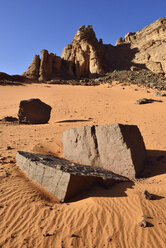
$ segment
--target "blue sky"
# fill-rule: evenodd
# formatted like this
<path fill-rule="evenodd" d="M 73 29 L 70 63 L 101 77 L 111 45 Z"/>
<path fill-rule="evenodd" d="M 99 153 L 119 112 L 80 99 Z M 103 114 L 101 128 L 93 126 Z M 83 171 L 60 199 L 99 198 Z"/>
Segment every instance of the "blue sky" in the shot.
<path fill-rule="evenodd" d="M 60 56 L 63 49 L 67 44 L 70 44 L 78 28 L 82 25 L 93 25 L 94 30 L 98 39 L 102 38 L 104 43 L 110 43 L 114 45 L 116 41 L 120 36 L 124 37 L 125 34 L 129 32 L 135 32 L 150 24 L 159 18 L 166 16 L 166 0 L 112 0 L 83 0 L 85 1 L 73 0 L 68 1 L 62 0 L 58 1 L 54 0 L 0 0 L 0 71 L 10 74 L 20 74 L 24 72 L 31 62 L 35 54 L 40 54 L 41 49 L 46 49 L 50 52 L 55 53 Z"/>

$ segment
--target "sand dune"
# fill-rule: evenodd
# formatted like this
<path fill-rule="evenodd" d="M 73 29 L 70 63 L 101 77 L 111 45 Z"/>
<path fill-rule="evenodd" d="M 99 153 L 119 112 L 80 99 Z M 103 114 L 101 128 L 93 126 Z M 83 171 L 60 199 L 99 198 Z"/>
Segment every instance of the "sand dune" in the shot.
<path fill-rule="evenodd" d="M 11 115 L 16 117 L 20 100 L 32 98 L 39 98 L 53 107 L 49 124 L 41 125 L 21 125 L 9 123 L 0 123 L 0 247 L 11 248 L 39 248 L 43 247 L 64 248 L 74 247 L 99 248 L 142 248 L 164 248 L 166 243 L 166 216 L 165 212 L 166 200 L 166 133 L 165 129 L 166 117 L 165 111 L 166 107 L 166 98 L 154 97 L 154 89 L 147 93 L 147 89 L 134 86 L 127 86 L 114 83 L 112 87 L 106 84 L 99 86 L 77 86 L 37 84 L 24 86 L 0 86 L 0 118 Z M 116 122 L 138 125 L 146 145 L 150 162 L 146 167 L 148 178 L 131 182 L 117 184 L 108 190 L 95 186 L 90 192 L 86 192 L 69 203 L 59 204 L 56 199 L 30 180 L 26 176 L 17 166 L 15 162 L 16 151 L 20 150 L 54 154 L 63 157 L 61 137 L 63 130 L 81 125 L 115 123 Z M 155 103 L 144 105 L 136 105 L 136 100 L 143 97 L 158 99 L 162 99 L 163 103 Z M 141 192 L 145 189 L 155 195 L 155 200 L 149 201 L 143 198 Z M 141 228 L 137 223 L 143 219 L 150 223 L 148 228 Z"/>

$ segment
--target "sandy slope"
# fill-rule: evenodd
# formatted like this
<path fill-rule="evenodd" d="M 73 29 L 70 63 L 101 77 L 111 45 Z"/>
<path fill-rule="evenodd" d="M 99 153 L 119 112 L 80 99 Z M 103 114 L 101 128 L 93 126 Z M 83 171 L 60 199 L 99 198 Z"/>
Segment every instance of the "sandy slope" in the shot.
<path fill-rule="evenodd" d="M 166 98 L 154 97 L 152 89 L 148 94 L 146 89 L 132 86 L 115 85 L 111 87 L 107 84 L 95 87 L 81 86 L 46 85 L 13 86 L 0 86 L 0 119 L 8 115 L 17 116 L 19 100 L 35 97 L 39 98 L 53 107 L 51 118 L 49 124 L 41 125 L 17 125 L 0 123 L 0 247 L 6 248 L 43 247 L 66 248 L 70 247 L 103 248 L 111 247 L 128 248 L 164 248 L 166 243 L 166 136 Z M 94 188 L 89 192 L 85 192 L 77 201 L 66 204 L 58 204 L 55 198 L 33 183 L 20 171 L 15 163 L 15 155 L 17 150 L 52 153 L 63 157 L 61 135 L 63 130 L 81 125 L 115 123 L 137 124 L 143 136 L 148 152 L 149 159 L 153 162 L 145 168 L 149 178 L 131 183 L 120 183 L 107 190 L 98 187 Z M 161 99 L 165 102 L 142 105 L 135 104 L 136 100 L 142 97 Z M 150 201 L 143 199 L 141 192 L 145 189 L 158 196 L 156 200 Z M 144 229 L 137 225 L 143 218 L 148 221 L 150 226 Z M 7 149 L 8 145 L 13 149 Z"/>

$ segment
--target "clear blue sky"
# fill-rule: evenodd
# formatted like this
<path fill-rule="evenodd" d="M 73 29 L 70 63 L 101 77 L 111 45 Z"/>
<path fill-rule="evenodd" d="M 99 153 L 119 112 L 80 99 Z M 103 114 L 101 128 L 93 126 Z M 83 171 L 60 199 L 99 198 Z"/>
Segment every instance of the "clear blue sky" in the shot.
<path fill-rule="evenodd" d="M 150 24 L 159 18 L 166 16 L 166 0 L 86 0 L 82 1 L 76 0 L 20 0 L 0 0 L 0 71 L 10 74 L 20 74 L 24 72 L 31 62 L 35 54 L 40 54 L 41 49 L 46 49 L 50 52 L 55 53 L 60 56 L 63 49 L 66 45 L 71 43 L 72 39 L 80 25 L 93 25 L 94 30 L 98 39 L 102 38 L 104 43 L 110 43 L 114 45 L 116 41 L 120 36 L 124 37 L 125 34 L 129 32 L 135 32 Z"/>

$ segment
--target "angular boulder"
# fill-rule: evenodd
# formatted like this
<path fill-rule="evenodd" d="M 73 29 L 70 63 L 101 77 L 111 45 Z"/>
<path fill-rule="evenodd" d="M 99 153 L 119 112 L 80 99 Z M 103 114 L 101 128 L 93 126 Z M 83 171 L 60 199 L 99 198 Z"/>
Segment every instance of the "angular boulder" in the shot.
<path fill-rule="evenodd" d="M 43 102 L 39 99 L 30 99 L 28 100 L 23 100 L 20 102 L 18 114 L 19 119 L 19 123 L 30 124 L 43 124 L 48 122 L 50 118 L 51 108 L 52 107 Z"/>
<path fill-rule="evenodd" d="M 109 171 L 104 170 L 100 168 L 83 165 L 76 164 L 61 158 L 56 157 L 48 155 L 28 153 L 29 152 L 18 151 L 16 156 L 16 160 L 19 167 L 26 173 L 29 178 L 43 187 L 48 191 L 54 195 L 62 202 L 70 200 L 73 197 L 77 195 L 81 192 L 86 190 L 90 188 L 95 184 L 99 184 L 107 187 L 118 181 L 129 181 L 127 178 L 117 175 Z"/>
<path fill-rule="evenodd" d="M 139 130 L 137 126 L 133 125 L 111 124 L 100 126 L 84 126 L 63 131 L 62 141 L 63 139 L 64 156 L 68 159 L 79 162 L 85 164 L 98 166 L 111 171 L 118 174 L 131 178 L 139 177 L 144 167 L 144 163 L 146 160 L 146 151 L 143 139 Z"/>

